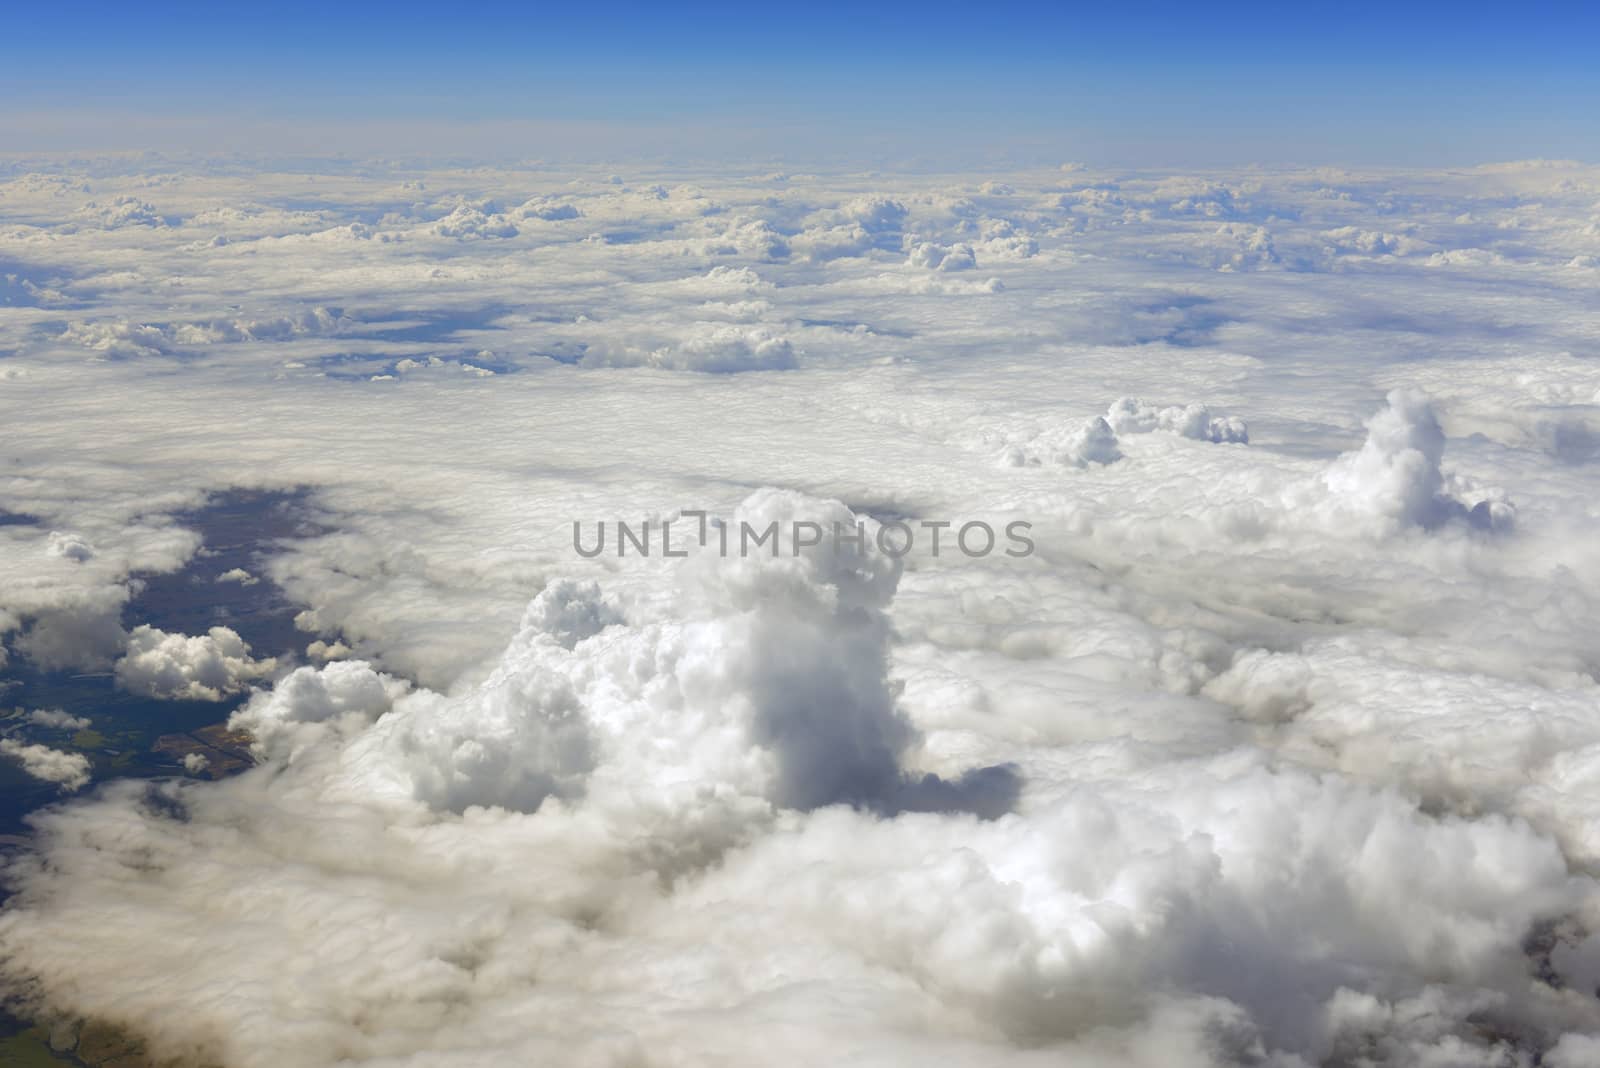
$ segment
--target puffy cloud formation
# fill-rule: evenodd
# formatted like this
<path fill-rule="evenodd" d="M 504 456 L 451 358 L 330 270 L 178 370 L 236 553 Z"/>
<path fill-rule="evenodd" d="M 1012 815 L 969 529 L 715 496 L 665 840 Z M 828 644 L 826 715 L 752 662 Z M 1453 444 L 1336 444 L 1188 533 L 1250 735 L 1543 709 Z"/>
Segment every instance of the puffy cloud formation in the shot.
<path fill-rule="evenodd" d="M 582 214 L 578 208 L 569 202 L 563 202 L 556 198 L 545 196 L 540 196 L 528 199 L 512 213 L 520 219 L 537 219 L 545 221 L 565 221 L 579 218 Z"/>
<path fill-rule="evenodd" d="M 1235 417 L 1212 416 L 1209 408 L 1201 404 L 1160 408 L 1131 398 L 1122 398 L 1112 404 L 1105 417 L 1111 429 L 1119 434 L 1140 433 L 1158 430 L 1188 438 L 1216 443 L 1245 443 L 1249 441 L 1248 431 L 1243 421 Z"/>
<path fill-rule="evenodd" d="M 999 460 L 1001 467 L 1036 466 L 1047 463 L 1079 467 L 1114 463 L 1122 458 L 1116 433 L 1105 417 L 1095 416 L 1074 427 L 1047 430 L 1020 441 L 1008 441 L 1001 450 Z"/>
<path fill-rule="evenodd" d="M 1097 417 L 1087 421 L 1067 438 L 1064 448 L 1054 457 L 1061 462 L 1079 465 L 1112 463 L 1121 458 L 1115 434 L 1105 419 Z"/>
<path fill-rule="evenodd" d="M 0 756 L 20 762 L 23 771 L 33 777 L 46 782 L 58 784 L 64 792 L 76 791 L 88 783 L 90 776 L 89 760 L 81 754 L 57 750 L 41 744 L 25 744 L 11 737 L 0 737 Z"/>
<path fill-rule="evenodd" d="M 961 244 L 950 246 L 942 246 L 929 242 L 921 242 L 911 248 L 907 262 L 911 265 L 939 271 L 953 271 L 973 269 L 977 266 L 977 261 L 971 245 Z"/>
<path fill-rule="evenodd" d="M 558 580 L 531 602 L 517 635 L 485 683 L 458 696 L 419 692 L 395 700 L 393 682 L 359 661 L 301 670 L 236 714 L 233 724 L 251 730 L 271 752 L 280 735 L 354 713 L 355 723 L 377 723 L 351 746 L 351 760 L 376 777 L 372 791 L 413 797 L 437 809 L 460 811 L 476 806 L 535 813 L 549 797 L 576 802 L 593 790 L 599 804 L 618 812 L 646 802 L 658 816 L 680 808 L 686 820 L 704 819 L 703 805 L 764 813 L 768 804 L 806 810 L 840 802 L 883 810 L 968 807 L 994 815 L 1007 804 L 1012 776 L 1000 767 L 951 783 L 930 774 L 907 776 L 900 760 L 915 738 L 888 677 L 888 606 L 900 573 L 894 558 L 831 535 L 806 545 L 808 530 L 855 529 L 858 519 L 837 502 L 816 502 L 792 493 L 764 490 L 745 501 L 730 521 L 740 539 L 771 535 L 751 554 L 690 570 L 686 617 L 629 626 L 594 585 Z M 872 540 L 877 525 L 859 520 Z"/>
<path fill-rule="evenodd" d="M 58 670 L 67 668 L 96 669 L 108 666 L 113 658 L 121 652 L 126 635 L 118 620 L 127 595 L 123 588 L 98 585 L 81 586 L 58 575 L 33 597 L 20 598 L 21 615 L 29 621 L 27 628 L 13 643 L 13 648 L 30 662 L 46 670 Z"/>
<path fill-rule="evenodd" d="M 1362 229 L 1354 226 L 1345 226 L 1326 231 L 1323 235 L 1334 249 L 1341 252 L 1355 252 L 1370 255 L 1400 255 L 1417 250 L 1417 242 L 1407 237 L 1393 233 Z"/>
<path fill-rule="evenodd" d="M 1484 529 L 1502 529 L 1512 524 L 1515 512 L 1507 500 L 1484 499 L 1469 505 L 1447 494 L 1441 464 L 1446 439 L 1426 396 L 1417 391 L 1397 391 L 1388 394 L 1386 407 L 1369 421 L 1367 439 L 1359 450 L 1341 456 L 1322 476 L 1330 496 L 1328 504 L 1335 513 L 1345 514 L 1378 529 L 1433 528 L 1453 518 L 1463 518 Z"/>
<path fill-rule="evenodd" d="M 651 346 L 632 342 L 591 346 L 583 360 L 585 366 L 643 366 L 661 369 L 713 373 L 790 369 L 796 365 L 794 349 L 789 339 L 764 328 L 751 328 L 722 324 L 700 323 L 679 339 Z"/>
<path fill-rule="evenodd" d="M 133 196 L 118 196 L 106 202 L 90 201 L 84 204 L 77 213 L 77 217 L 85 226 L 108 230 L 133 226 L 163 227 L 167 224 L 154 206 Z"/>
<path fill-rule="evenodd" d="M 71 978 L 77 1008 L 139 1023 L 157 1049 L 244 1064 L 321 1063 L 330 1045 L 353 1063 L 535 1056 L 548 1049 L 595 1061 L 664 1047 L 711 1059 L 759 1057 L 773 1026 L 793 1027 L 794 1056 L 819 1056 L 845 1040 L 882 1061 L 938 1050 L 962 1063 L 1030 1063 L 1038 1050 L 1088 1063 L 1313 1064 L 1362 1048 L 1386 1065 L 1460 1054 L 1490 1063 L 1522 1045 L 1569 1043 L 1597 1021 L 1594 1004 L 1528 982 L 1527 932 L 1583 908 L 1593 884 L 1572 875 L 1556 846 L 1517 821 L 1428 816 L 1397 795 L 1232 758 L 1163 765 L 1164 790 L 1081 771 L 1077 788 L 1037 796 L 1019 815 L 993 822 L 915 812 L 887 820 L 848 806 L 778 820 L 706 782 L 676 778 L 674 755 L 686 731 L 613 750 L 631 773 L 603 785 L 616 796 L 446 814 L 447 796 L 389 796 L 365 778 L 445 754 L 388 749 L 383 717 L 339 751 L 288 754 L 233 782 L 166 792 L 158 806 L 117 785 L 97 804 L 49 814 L 42 824 L 57 870 L 29 874 L 30 893 L 0 923 L 10 973 L 25 965 L 50 990 Z M 881 603 L 892 573 L 869 573 L 841 588 L 827 558 L 795 568 L 756 567 L 706 596 L 730 610 L 776 582 L 788 619 Z M 115 873 L 142 936 L 105 942 L 68 922 Z M 465 706 L 441 710 L 444 730 L 492 731 L 510 670 L 544 640 L 534 635 L 508 653 L 502 673 Z M 195 953 L 197 912 L 250 907 L 240 954 Z M 1577 982 L 1597 974 L 1600 952 L 1581 932 L 1554 936 L 1547 966 Z M 675 1012 L 648 1012 L 664 975 L 678 976 Z M 564 755 L 547 747 L 521 748 L 518 758 L 548 769 Z M 199 998 L 234 977 L 262 995 Z M 544 735 L 565 713 L 542 701 L 532 707 Z M 805 1023 L 830 1003 L 836 1026 L 824 1032 Z M 124 814 L 115 838 L 99 827 L 114 812 Z M 127 988 L 129 971 L 167 979 Z M 500 800 L 524 799 L 495 774 Z M 78 952 L 112 954 L 83 969 Z"/>
<path fill-rule="evenodd" d="M 257 319 L 214 319 L 205 321 L 158 324 L 127 322 L 77 322 L 70 324 L 61 336 L 63 340 L 113 358 L 127 358 L 171 355 L 187 348 L 231 342 L 293 339 L 297 337 L 335 334 L 350 323 L 328 308 L 318 307 L 297 314 Z"/>
<path fill-rule="evenodd" d="M 403 681 L 378 672 L 362 661 L 340 661 L 319 669 L 302 666 L 281 679 L 271 690 L 259 692 L 229 718 L 229 728 L 248 731 L 253 737 L 253 748 L 264 757 L 291 761 L 297 752 L 323 741 L 327 735 L 347 736 L 374 722 L 409 686 Z"/>
<path fill-rule="evenodd" d="M 851 199 L 838 210 L 838 215 L 853 222 L 870 234 L 895 234 L 901 231 L 909 214 L 907 206 L 898 200 L 882 195 L 872 195 Z"/>
<path fill-rule="evenodd" d="M 959 175 L 640 173 L 553 166 L 414 169 L 400 160 L 308 172 L 64 160 L 0 180 L 1 322 L 0 634 L 9 672 L 116 670 L 167 696 L 242 695 L 229 723 L 250 734 L 258 765 L 235 776 L 192 759 L 161 781 L 113 780 L 33 815 L 34 833 L 6 857 L 0 991 L 42 1022 L 122 1025 L 184 1068 L 825 1063 L 1244 1068 L 1589 1065 L 1600 1037 L 1600 701 L 1594 642 L 1600 620 L 1592 270 L 1600 171 L 1574 164 L 1385 174 L 1264 168 L 1199 176 L 1072 169 Z M 306 511 L 294 534 L 227 572 L 186 517 L 225 487 L 300 491 Z M 163 618 L 150 575 L 241 613 L 286 599 L 301 631 L 273 649 Z M 1032 555 L 932 553 L 923 524 L 1028 521 Z M 77 781 L 64 736 L 83 716 L 8 718 L 7 756 Z M 651 523 L 653 551 L 578 556 L 571 534 L 600 522 Z M 163 222 L 100 228 L 76 207 L 127 196 Z M 919 549 L 900 561 L 875 550 L 875 532 L 914 527 Z M 863 541 L 795 538 L 793 523 L 862 525 Z M 939 269 L 963 246 L 984 271 Z"/>
<path fill-rule="evenodd" d="M 115 675 L 118 686 L 138 694 L 167 699 L 217 701 L 247 688 L 252 682 L 270 675 L 276 665 L 275 659 L 255 660 L 249 646 L 232 629 L 213 626 L 206 635 L 194 636 L 167 633 L 146 624 L 134 628 L 128 635 L 122 656 L 115 664 Z"/>
<path fill-rule="evenodd" d="M 432 230 L 439 236 L 464 239 L 508 238 L 517 236 L 519 232 L 516 224 L 502 214 L 495 212 L 490 204 L 476 206 L 463 203 L 435 223 Z"/>
<path fill-rule="evenodd" d="M 86 717 L 74 716 L 59 709 L 33 709 L 28 714 L 29 723 L 50 729 L 67 730 L 80 730 L 89 727 L 91 721 Z M 0 661 L 0 668 L 5 665 Z"/>
<path fill-rule="evenodd" d="M 1444 519 L 1443 481 L 1440 466 L 1446 440 L 1426 398 L 1420 394 L 1397 391 L 1389 395 L 1387 406 L 1368 423 L 1369 435 L 1360 450 L 1342 456 L 1323 476 L 1333 498 L 1377 519 L 1403 526 L 1432 526 Z"/>
<path fill-rule="evenodd" d="M 735 255 L 747 257 L 759 262 L 771 262 L 786 260 L 791 254 L 790 242 L 766 219 L 743 219 L 730 222 L 724 230 L 704 242 L 703 249 L 707 255 Z"/>
<path fill-rule="evenodd" d="M 83 562 L 93 557 L 94 553 L 93 547 L 85 540 L 76 534 L 52 531 L 49 536 L 47 551 L 52 555 L 76 562 Z"/>
<path fill-rule="evenodd" d="M 307 656 L 313 659 L 323 661 L 339 660 L 350 656 L 352 650 L 342 642 L 336 641 L 331 643 L 318 639 L 308 644 L 306 650 Z"/>

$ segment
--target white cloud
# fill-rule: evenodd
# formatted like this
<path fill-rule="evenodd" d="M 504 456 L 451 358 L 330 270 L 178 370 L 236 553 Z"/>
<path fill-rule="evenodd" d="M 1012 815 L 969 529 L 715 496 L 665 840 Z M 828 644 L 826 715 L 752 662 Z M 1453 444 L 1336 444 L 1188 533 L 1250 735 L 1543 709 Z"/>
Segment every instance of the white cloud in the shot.
<path fill-rule="evenodd" d="M 907 261 L 909 265 L 947 272 L 973 269 L 978 265 L 972 246 L 965 244 L 943 246 L 928 242 L 921 242 L 911 248 Z"/>
<path fill-rule="evenodd" d="M 77 731 L 88 728 L 91 722 L 87 717 L 74 716 L 59 709 L 33 709 L 28 714 L 29 723 L 50 729 Z"/>
<path fill-rule="evenodd" d="M 1369 174 L 1336 170 L 726 175 L 556 166 L 413 169 L 397 160 L 309 172 L 99 160 L 0 181 L 2 287 L 0 629 L 13 667 L 106 670 L 149 693 L 244 698 L 231 722 L 252 734 L 260 766 L 233 777 L 121 783 L 43 814 L 0 920 L 0 985 L 36 992 L 42 1010 L 128 1025 L 163 1050 L 226 1064 L 764 1063 L 1086 1065 L 1581 1064 L 1599 1031 L 1599 757 L 1593 636 L 1600 626 L 1593 292 L 1576 260 L 1593 256 L 1600 170 L 1576 166 Z M 290 601 L 302 634 L 280 651 L 147 618 L 144 579 L 193 565 L 202 539 L 176 519 L 226 487 L 306 489 L 310 522 L 243 574 Z M 571 523 L 665 521 L 697 507 L 735 521 L 1028 520 L 1039 551 L 1024 559 L 915 554 L 900 563 L 826 544 L 744 559 L 576 556 Z M 76 208 L 133 199 L 123 226 Z M 21 736 L 69 726 L 13 717 Z"/>
<path fill-rule="evenodd" d="M 80 208 L 76 215 L 84 225 L 104 229 L 113 229 L 130 226 L 164 227 L 166 223 L 153 205 L 132 196 L 118 196 L 108 201 L 89 201 Z"/>
<path fill-rule="evenodd" d="M 252 659 L 250 647 L 230 628 L 213 626 L 205 636 L 170 634 L 148 625 L 137 626 L 128 635 L 122 657 L 114 664 L 117 685 L 132 692 L 156 698 L 215 701 L 247 689 L 252 682 L 270 675 L 277 663 L 271 658 L 262 660 Z"/>
<path fill-rule="evenodd" d="M 563 202 L 556 198 L 545 196 L 540 196 L 528 199 L 515 210 L 514 214 L 523 219 L 534 218 L 546 221 L 565 221 L 580 218 L 582 213 L 577 207 L 569 202 Z"/>
<path fill-rule="evenodd" d="M 58 784 L 65 793 L 75 791 L 86 785 L 90 777 L 89 759 L 81 754 L 61 751 L 39 744 L 25 744 L 8 737 L 0 737 L 0 756 L 18 761 L 28 775 L 46 782 Z"/>
<path fill-rule="evenodd" d="M 1119 434 L 1151 432 L 1157 430 L 1202 441 L 1236 443 L 1248 442 L 1248 431 L 1243 421 L 1235 417 L 1213 417 L 1206 405 L 1196 404 L 1161 408 L 1130 398 L 1122 398 L 1112 404 L 1105 418 L 1112 429 Z"/>
<path fill-rule="evenodd" d="M 505 216 L 485 207 L 461 204 L 433 225 L 433 231 L 440 236 L 465 239 L 503 238 L 516 237 L 519 232 L 517 226 Z"/>
<path fill-rule="evenodd" d="M 679 339 L 657 344 L 631 341 L 613 342 L 602 341 L 592 345 L 584 359 L 585 366 L 642 366 L 662 369 L 716 373 L 789 369 L 795 366 L 794 348 L 789 339 L 768 329 L 699 322 Z"/>
<path fill-rule="evenodd" d="M 353 651 L 341 641 L 327 642 L 319 639 L 307 644 L 306 654 L 313 659 L 323 661 L 339 660 L 349 657 Z"/>
<path fill-rule="evenodd" d="M 76 562 L 83 562 L 93 557 L 94 553 L 93 547 L 80 536 L 70 533 L 52 531 L 49 536 L 47 551 L 52 555 Z"/>
<path fill-rule="evenodd" d="M 1487 497 L 1473 502 L 1461 501 L 1446 492 L 1446 482 L 1441 465 L 1446 440 L 1426 396 L 1418 392 L 1394 391 L 1387 397 L 1387 406 L 1369 421 L 1367 439 L 1359 450 L 1340 456 L 1322 476 L 1329 494 L 1328 506 L 1336 517 L 1348 517 L 1380 528 L 1435 527 L 1453 518 L 1463 518 L 1484 529 L 1507 529 L 1514 520 L 1515 510 L 1507 500 Z"/>
<path fill-rule="evenodd" d="M 269 691 L 260 692 L 230 717 L 230 728 L 247 731 L 253 736 L 255 749 L 264 756 L 292 760 L 298 750 L 321 741 L 329 731 L 352 733 L 378 719 L 407 688 L 406 682 L 372 670 L 369 664 L 358 660 L 333 663 L 319 669 L 300 667 L 286 676 Z"/>

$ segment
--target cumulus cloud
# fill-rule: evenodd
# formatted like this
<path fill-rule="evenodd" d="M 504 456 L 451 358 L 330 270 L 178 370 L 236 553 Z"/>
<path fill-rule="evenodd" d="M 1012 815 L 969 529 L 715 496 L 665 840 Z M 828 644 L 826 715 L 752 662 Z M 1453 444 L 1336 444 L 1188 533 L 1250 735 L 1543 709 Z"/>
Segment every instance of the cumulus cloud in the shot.
<path fill-rule="evenodd" d="M 90 777 L 90 763 L 83 754 L 60 751 L 41 744 L 25 744 L 11 737 L 0 737 L 0 756 L 20 762 L 23 772 L 37 779 L 59 785 L 63 792 L 73 792 L 87 784 Z"/>
<path fill-rule="evenodd" d="M 791 250 L 789 242 L 768 220 L 758 218 L 732 221 L 719 233 L 707 239 L 701 247 L 706 255 L 738 255 L 765 262 L 781 261 L 789 257 Z"/>
<path fill-rule="evenodd" d="M 163 227 L 167 223 L 154 206 L 133 196 L 116 196 L 108 201 L 89 201 L 82 206 L 76 214 L 83 225 L 107 230 L 133 226 Z"/>
<path fill-rule="evenodd" d="M 1332 512 L 1380 529 L 1431 528 L 1458 517 L 1485 529 L 1509 528 L 1516 514 L 1508 501 L 1486 498 L 1469 504 L 1448 494 L 1441 465 L 1446 440 L 1427 396 L 1415 391 L 1393 391 L 1388 395 L 1385 407 L 1368 422 L 1368 436 L 1360 449 L 1340 456 L 1322 476 L 1329 495 L 1327 506 Z"/>
<path fill-rule="evenodd" d="M 767 328 L 751 328 L 726 324 L 700 323 L 680 337 L 663 343 L 600 341 L 590 346 L 583 360 L 584 365 L 617 367 L 640 366 L 669 370 L 715 373 L 792 369 L 796 364 L 794 346 L 788 338 Z"/>
<path fill-rule="evenodd" d="M 858 521 L 843 505 L 765 490 L 744 502 L 731 521 L 740 539 L 770 535 L 756 555 L 687 568 L 689 618 L 629 626 L 593 583 L 555 582 L 529 604 L 519 632 L 486 682 L 463 695 L 409 694 L 352 746 L 355 763 L 383 774 L 374 791 L 409 795 L 438 808 L 498 807 L 534 813 L 548 797 L 574 801 L 596 788 L 613 806 L 638 804 L 612 795 L 653 781 L 659 793 L 652 806 L 701 806 L 711 790 L 717 805 L 764 812 L 763 802 L 804 810 L 840 802 L 880 809 L 974 807 L 994 814 L 1006 805 L 1012 779 L 1005 769 L 947 784 L 934 775 L 907 776 L 900 761 L 916 735 L 898 707 L 888 673 L 888 606 L 900 572 L 893 558 L 829 537 L 806 545 L 809 530 L 855 529 Z M 318 679 L 362 680 L 366 720 L 377 719 L 379 678 L 358 661 L 324 667 Z M 264 695 L 234 719 L 248 729 L 277 705 Z M 274 713 L 268 719 L 304 722 L 305 716 Z M 306 668 L 288 681 L 312 686 Z"/>
<path fill-rule="evenodd" d="M 1042 464 L 1057 464 L 1080 468 L 1114 463 L 1123 458 L 1116 432 L 1105 417 L 1095 416 L 1076 424 L 1050 428 L 1023 437 L 1008 439 L 999 452 L 998 463 L 1004 467 L 1038 466 Z"/>
<path fill-rule="evenodd" d="M 169 355 L 188 347 L 333 334 L 350 323 L 326 307 L 317 307 L 294 315 L 257 319 L 236 318 L 162 324 L 93 321 L 71 323 L 61 335 L 62 340 L 114 358 L 127 358 Z"/>
<path fill-rule="evenodd" d="M 438 236 L 462 239 L 508 238 L 518 236 L 518 226 L 504 215 L 493 211 L 492 206 L 461 204 L 434 224 L 432 229 Z"/>
<path fill-rule="evenodd" d="M 1355 226 L 1345 226 L 1326 231 L 1322 235 L 1336 252 L 1352 252 L 1370 255 L 1403 255 L 1417 250 L 1419 243 L 1409 237 L 1389 232 L 1362 229 Z"/>
<path fill-rule="evenodd" d="M 74 716 L 60 709 L 33 709 L 28 714 L 28 721 L 34 725 L 57 730 L 81 730 L 90 727 L 90 720 L 86 717 Z M 0 662 L 0 668 L 5 665 Z"/>
<path fill-rule="evenodd" d="M 835 208 L 818 211 L 811 216 L 792 244 L 812 260 L 823 261 L 844 257 L 864 256 L 876 250 L 897 252 L 902 250 L 904 228 L 910 213 L 907 205 L 891 197 L 880 195 L 854 197 Z"/>
<path fill-rule="evenodd" d="M 1122 398 L 1112 404 L 1105 417 L 1111 429 L 1120 434 L 1148 432 L 1158 430 L 1188 438 L 1216 443 L 1248 443 L 1248 430 L 1243 421 L 1235 417 L 1212 416 L 1208 407 L 1199 403 L 1182 406 L 1156 407 L 1131 398 Z"/>
<path fill-rule="evenodd" d="M 300 749 L 319 743 L 328 733 L 351 733 L 374 722 L 408 687 L 405 682 L 373 670 L 366 662 L 354 660 L 329 664 L 321 669 L 302 667 L 290 673 L 269 691 L 260 692 L 230 717 L 229 728 L 247 731 L 254 737 L 253 749 L 265 757 L 290 761 Z"/>
<path fill-rule="evenodd" d="M 93 557 L 94 553 L 93 547 L 79 535 L 67 532 L 51 531 L 46 549 L 50 555 L 81 563 Z"/>
<path fill-rule="evenodd" d="M 870 234 L 897 234 L 903 227 L 909 213 L 905 204 L 890 197 L 879 195 L 854 198 L 842 205 L 837 214 L 856 223 Z"/>
<path fill-rule="evenodd" d="M 28 627 L 13 643 L 13 648 L 34 665 L 47 670 L 71 668 L 96 669 L 107 666 L 123 647 L 127 635 L 120 623 L 120 615 L 127 596 L 125 589 L 100 586 L 85 588 L 66 585 L 50 590 L 53 596 L 45 603 L 30 606 Z"/>
<path fill-rule="evenodd" d="M 971 245 L 959 244 L 951 246 L 943 246 L 928 242 L 921 242 L 911 248 L 907 261 L 909 265 L 942 271 L 954 271 L 974 269 L 978 264 Z"/>
<path fill-rule="evenodd" d="M 581 218 L 581 211 L 574 205 L 549 196 L 537 196 L 524 202 L 512 213 L 517 217 L 523 219 L 537 219 L 545 221 L 563 221 Z"/>
<path fill-rule="evenodd" d="M 1578 166 L 1369 174 L 1339 170 L 740 176 L 541 167 L 354 165 L 318 173 L 66 160 L 0 181 L 0 278 L 1 377 L 0 666 L 14 673 L 109 670 L 144 694 L 239 701 L 228 723 L 249 735 L 257 765 L 236 775 L 200 758 L 45 809 L 7 863 L 0 988 L 28 1016 L 124 1026 L 174 1063 L 265 1066 L 759 1063 L 1401 1066 L 1587 1064 L 1600 1029 L 1599 822 L 1595 660 L 1600 594 L 1593 438 L 1600 423 L 1589 286 L 1600 171 Z M 206 491 L 304 487 L 304 528 L 232 571 L 227 540 L 183 529 Z M 1023 559 L 874 552 L 876 531 L 968 518 L 1029 521 L 1037 551 Z M 300 632 L 210 631 L 163 616 L 170 586 L 242 613 L 284 598 Z M 571 524 L 623 520 L 671 529 L 690 557 L 573 553 Z M 8 719 L 7 757 L 79 783 L 88 761 L 35 744 L 86 717 L 37 711 Z M 776 525 L 746 556 L 716 552 L 717 538 Z"/>
<path fill-rule="evenodd" d="M 121 658 L 115 663 L 115 676 L 119 687 L 143 695 L 165 699 L 216 701 L 247 689 L 252 682 L 270 675 L 276 666 L 275 659 L 252 659 L 250 647 L 231 628 L 213 627 L 204 635 L 170 634 L 149 625 L 140 625 L 129 632 Z"/>

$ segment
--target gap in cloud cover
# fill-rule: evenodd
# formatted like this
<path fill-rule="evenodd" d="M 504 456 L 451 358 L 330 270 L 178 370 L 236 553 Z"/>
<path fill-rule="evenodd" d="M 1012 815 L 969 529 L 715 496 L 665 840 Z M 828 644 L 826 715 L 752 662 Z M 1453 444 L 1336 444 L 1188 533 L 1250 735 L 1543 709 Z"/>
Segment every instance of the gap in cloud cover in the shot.
<path fill-rule="evenodd" d="M 295 539 L 322 533 L 310 517 L 307 491 L 231 491 L 211 495 L 202 506 L 172 512 L 170 523 L 195 534 L 197 547 L 184 565 L 169 571 L 134 571 L 105 595 L 25 614 L 0 669 L 0 733 L 19 744 L 43 745 L 86 759 L 84 781 L 126 777 L 169 776 L 182 770 L 186 753 L 209 753 L 205 765 L 188 770 L 221 773 L 242 763 L 227 740 L 195 731 L 222 724 L 243 693 L 222 674 L 205 674 L 214 665 L 226 672 L 226 658 L 187 664 L 190 653 L 226 653 L 235 671 L 259 658 L 283 657 L 286 665 L 308 641 L 293 623 L 297 611 L 262 569 L 263 562 Z M 9 763 L 0 766 L 0 834 L 22 832 L 26 814 L 60 795 L 58 784 Z M 21 556 L 31 534 L 42 535 L 39 518 L 3 512 L 0 525 L 13 528 L 7 551 Z M 51 535 L 82 563 L 94 559 L 97 549 L 85 538 L 56 531 Z M 200 650 L 188 636 L 214 634 L 222 627 L 231 635 L 218 650 Z"/>

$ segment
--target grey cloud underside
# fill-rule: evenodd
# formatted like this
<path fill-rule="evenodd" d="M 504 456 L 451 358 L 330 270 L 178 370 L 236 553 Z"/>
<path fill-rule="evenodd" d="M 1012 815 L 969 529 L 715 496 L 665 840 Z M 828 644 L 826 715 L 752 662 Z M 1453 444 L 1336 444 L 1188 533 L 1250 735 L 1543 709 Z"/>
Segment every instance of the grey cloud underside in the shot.
<path fill-rule="evenodd" d="M 232 1066 L 586 1064 L 1355 1065 L 1579 1068 L 1600 1049 L 1600 608 L 1600 466 L 1600 171 L 1573 165 L 1511 165 L 1456 172 L 754 176 L 352 167 L 328 173 L 38 160 L 10 165 L 0 186 L 0 663 L 107 672 L 132 693 L 199 701 L 254 691 L 232 718 L 254 736 L 258 767 L 222 782 L 111 783 L 40 815 L 0 921 L 0 977 L 35 1013 L 121 1023 L 176 1059 Z M 176 517 L 228 487 L 306 491 L 318 523 L 228 583 L 270 580 L 299 606 L 304 655 L 277 659 L 223 631 L 178 633 L 126 615 L 135 575 L 179 571 L 203 549 Z M 1031 521 L 1031 557 L 912 554 L 900 565 L 823 546 L 773 559 L 579 557 L 571 524 L 670 519 L 686 508 L 754 519 Z M 47 714 L 6 720 L 0 758 L 69 789 L 84 776 Z"/>

